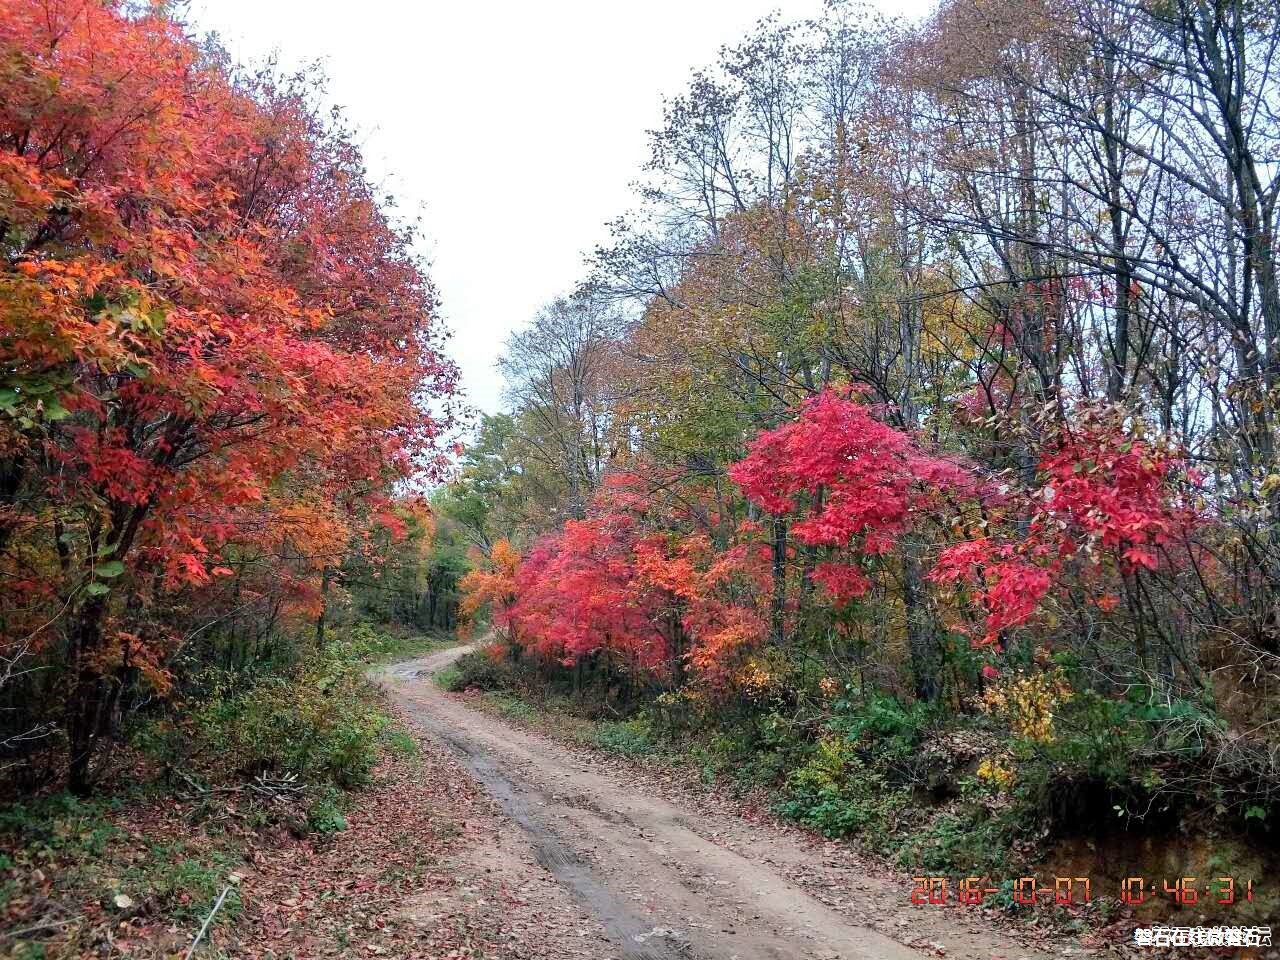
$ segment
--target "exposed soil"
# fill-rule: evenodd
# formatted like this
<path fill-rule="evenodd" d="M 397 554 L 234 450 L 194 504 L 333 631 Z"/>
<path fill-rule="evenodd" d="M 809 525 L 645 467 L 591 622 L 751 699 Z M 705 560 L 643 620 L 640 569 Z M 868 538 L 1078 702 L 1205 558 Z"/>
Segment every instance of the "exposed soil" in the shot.
<path fill-rule="evenodd" d="M 911 906 L 909 880 L 845 854 L 833 860 L 824 841 L 663 792 L 592 754 L 470 708 L 462 697 L 445 693 L 430 678 L 463 651 L 458 648 L 380 669 L 378 677 L 412 722 L 451 748 L 519 830 L 498 832 L 490 845 L 471 848 L 470 858 L 486 859 L 539 915 L 562 910 L 566 890 L 584 918 L 546 955 L 691 960 L 830 960 L 837 957 L 894 960 L 942 955 L 970 960 L 1012 960 L 1088 954 L 1092 951 L 1068 943 L 1047 952 L 1014 941 L 1012 932 L 993 928 L 971 909 Z M 428 923 L 448 907 L 428 898 L 410 906 L 410 913 Z"/>

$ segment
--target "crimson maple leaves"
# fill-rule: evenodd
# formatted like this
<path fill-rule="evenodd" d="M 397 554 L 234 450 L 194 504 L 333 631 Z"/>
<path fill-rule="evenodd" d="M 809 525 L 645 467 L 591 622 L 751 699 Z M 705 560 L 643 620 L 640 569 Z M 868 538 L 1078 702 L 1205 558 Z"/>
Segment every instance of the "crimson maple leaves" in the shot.
<path fill-rule="evenodd" d="M 767 561 L 761 546 L 748 540 L 718 551 L 703 531 L 681 533 L 657 529 L 663 518 L 641 494 L 645 481 L 634 473 L 614 476 L 595 501 L 591 517 L 569 521 L 560 530 L 537 541 L 509 578 L 502 577 L 507 547 L 495 547 L 489 564 L 463 581 L 470 611 L 489 603 L 494 623 L 507 632 L 511 640 L 545 658 L 570 663 L 602 652 L 637 670 L 668 671 L 683 670 L 685 658 L 709 674 L 728 661 L 733 651 L 755 645 L 766 627 L 757 607 L 768 594 Z M 491 587 L 503 583 L 501 599 Z"/>
<path fill-rule="evenodd" d="M 864 596 L 877 578 L 895 577 L 895 552 L 907 535 L 931 545 L 935 559 L 925 577 L 939 589 L 935 602 L 953 629 L 976 646 L 1000 646 L 1010 631 L 1034 620 L 1070 584 L 1087 586 L 1103 610 L 1114 604 L 1113 583 L 1182 559 L 1197 519 L 1180 501 L 1185 469 L 1173 452 L 1137 437 L 1115 415 L 1081 409 L 1072 428 L 1064 425 L 1045 445 L 1034 488 L 1014 490 L 1008 477 L 987 477 L 958 457 L 927 451 L 919 439 L 886 423 L 854 390 L 830 389 L 802 403 L 793 419 L 756 437 L 729 473 L 749 503 L 773 515 L 788 518 L 793 540 L 818 552 L 794 573 L 821 585 L 832 610 L 837 612 Z M 494 617 L 524 647 L 567 663 L 605 650 L 644 670 L 693 668 L 707 678 L 722 676 L 738 654 L 763 642 L 772 589 L 768 551 L 750 518 L 739 523 L 726 543 L 719 516 L 713 530 L 688 520 L 707 511 L 689 511 L 680 522 L 647 500 L 641 475 L 618 475 L 597 499 L 592 514 L 539 541 L 504 582 L 511 595 Z M 482 597 L 483 579 L 471 586 Z"/>
<path fill-rule="evenodd" d="M 900 537 L 929 512 L 938 508 L 946 497 L 976 496 L 981 484 L 963 465 L 946 458 L 926 455 L 911 437 L 885 424 L 850 392 L 829 390 L 804 403 L 796 420 L 762 434 L 750 445 L 748 456 L 730 469 L 730 474 L 750 500 L 772 513 L 799 515 L 791 530 L 800 543 L 833 549 L 833 557 L 817 565 L 811 577 L 823 585 L 838 605 L 862 595 L 869 585 L 861 564 L 864 559 L 888 553 Z"/>
<path fill-rule="evenodd" d="M 1105 612 L 1117 605 L 1111 581 L 1129 581 L 1137 571 L 1157 571 L 1163 563 L 1173 565 L 1186 562 L 1193 547 L 1192 535 L 1202 520 L 1184 502 L 1183 486 L 1197 479 L 1170 449 L 1133 437 L 1115 415 L 1082 408 L 1073 425 L 1061 424 L 1055 441 L 1047 444 L 1039 463 L 1040 487 L 1025 493 L 1002 536 L 988 535 L 945 547 L 929 577 L 936 582 L 968 585 L 972 603 L 984 613 L 985 631 L 975 643 L 996 643 L 1005 629 L 1026 623 L 1068 576 L 1089 590 L 1094 603 Z"/>
<path fill-rule="evenodd" d="M 3 606 L 6 639 L 38 648 L 62 633 L 73 678 L 65 723 L 72 743 L 74 786 L 83 787 L 91 744 L 113 710 L 107 699 L 140 656 L 158 669 L 181 643 L 180 616 L 159 616 L 175 596 L 233 576 L 243 603 L 281 578 L 294 580 L 301 600 L 376 512 L 385 512 L 392 485 L 431 459 L 443 423 L 424 413 L 423 397 L 445 398 L 454 391 L 454 367 L 442 357 L 431 289 L 411 251 L 412 236 L 388 221 L 346 130 L 318 107 L 310 79 L 233 74 L 161 11 L 140 15 L 114 3 L 50 4 L 26 0 L 0 0 L 0 238 L 5 256 L 0 283 L 0 470 L 5 478 L 2 520 L 5 576 L 28 573 Z M 297 558 L 253 582 L 260 557 Z"/>

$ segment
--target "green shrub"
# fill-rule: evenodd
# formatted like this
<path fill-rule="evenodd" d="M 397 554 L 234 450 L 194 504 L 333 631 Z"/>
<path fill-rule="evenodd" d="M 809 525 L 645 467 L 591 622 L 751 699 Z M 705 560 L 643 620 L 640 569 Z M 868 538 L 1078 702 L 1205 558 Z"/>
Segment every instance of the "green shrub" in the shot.
<path fill-rule="evenodd" d="M 873 832 L 882 839 L 892 832 L 899 812 L 906 806 L 907 798 L 905 791 L 892 789 L 879 771 L 867 766 L 855 752 L 852 743 L 841 738 L 830 737 L 820 740 L 809 759 L 787 776 L 783 802 L 778 805 L 779 812 L 834 838 Z"/>
<path fill-rule="evenodd" d="M 642 717 L 624 721 L 605 721 L 598 724 L 593 730 L 592 739 L 595 745 L 607 751 L 631 757 L 639 757 L 653 754 L 657 750 L 657 746 L 653 740 L 649 721 Z"/>
<path fill-rule="evenodd" d="M 1091 817 L 1112 817 L 1114 811 L 1168 810 L 1168 804 L 1186 803 L 1186 798 L 1167 791 L 1167 778 L 1189 776 L 1202 761 L 1205 748 L 1222 729 L 1224 723 L 1202 704 L 1184 699 L 1156 696 L 1149 688 L 1138 685 L 1119 698 L 1089 689 L 1077 691 L 1056 709 L 1050 734 L 1036 739 L 1014 738 L 1008 748 L 1016 767 L 1016 796 L 1030 817 L 1068 831 Z M 1222 784 L 1223 794 L 1218 801 L 1243 813 L 1247 809 L 1251 794 L 1248 784 L 1227 781 Z"/>
<path fill-rule="evenodd" d="M 390 729 L 385 732 L 383 739 L 388 750 L 399 757 L 406 758 L 415 756 L 418 752 L 418 742 L 406 731 L 398 729 Z"/>
<path fill-rule="evenodd" d="M 7 875 L 16 870 L 16 865 L 10 857 L 0 852 L 0 912 L 7 909 L 17 889 L 17 883 Z"/>
<path fill-rule="evenodd" d="M 976 805 L 959 813 L 941 813 L 912 833 L 898 848 L 899 862 L 912 868 L 943 872 L 950 871 L 997 874 L 1005 867 L 1009 848 L 1018 828 L 1019 814 L 993 814 Z"/>
<path fill-rule="evenodd" d="M 1081 691 L 1061 707 L 1055 723 L 1054 737 L 1039 748 L 1048 759 L 1071 767 L 1077 774 L 1115 785 L 1124 785 L 1142 777 L 1136 769 L 1143 765 L 1143 758 L 1158 755 L 1164 758 L 1188 761 L 1200 756 L 1209 734 L 1221 729 L 1225 724 L 1202 706 L 1184 699 L 1158 700 L 1148 688 L 1135 685 L 1124 698 L 1107 697 L 1092 690 Z"/>
<path fill-rule="evenodd" d="M 365 663 L 390 661 L 418 656 L 443 647 L 453 642 L 451 638 L 437 635 L 391 630 L 385 626 L 364 621 L 360 621 L 343 630 L 335 631 L 330 647 L 330 654 Z"/>
<path fill-rule="evenodd" d="M 244 774 L 294 774 L 307 783 L 332 783 L 348 789 L 367 784 L 378 755 L 378 740 L 388 720 L 369 705 L 366 685 L 358 665 L 325 657 L 294 676 L 264 678 L 240 693 L 221 687 L 194 712 L 193 724 L 200 746 Z"/>
<path fill-rule="evenodd" d="M 692 694 L 688 687 L 659 693 L 648 706 L 646 711 L 652 722 L 653 729 L 667 740 L 675 740 L 685 737 L 706 726 L 711 716 L 709 709 L 710 700 Z"/>
<path fill-rule="evenodd" d="M 461 656 L 449 667 L 437 674 L 437 681 L 445 690 L 456 691 L 475 689 L 486 691 L 499 690 L 511 686 L 512 672 L 509 665 L 496 663 L 484 650 L 471 650 Z"/>
<path fill-rule="evenodd" d="M 337 792 L 331 790 L 323 793 L 310 806 L 307 813 L 307 823 L 311 830 L 327 836 L 347 829 L 347 822 L 340 804 L 341 799 Z"/>
<path fill-rule="evenodd" d="M 872 693 L 864 701 L 838 700 L 834 705 L 835 715 L 828 725 L 829 729 L 851 741 L 857 741 L 859 748 L 870 754 L 896 760 L 905 760 L 915 753 L 935 717 L 929 705 L 922 701 L 907 705 L 895 697 Z"/>
<path fill-rule="evenodd" d="M 491 691 L 485 694 L 485 701 L 504 717 L 521 722 L 532 722 L 538 719 L 539 714 L 537 708 L 517 696 L 509 693 L 497 691 Z"/>
<path fill-rule="evenodd" d="M 737 718 L 738 722 L 724 726 L 706 741 L 703 764 L 705 777 L 716 773 L 728 776 L 741 787 L 749 788 L 780 785 L 790 771 L 803 764 L 814 748 L 804 727 L 793 718 L 774 711 Z"/>

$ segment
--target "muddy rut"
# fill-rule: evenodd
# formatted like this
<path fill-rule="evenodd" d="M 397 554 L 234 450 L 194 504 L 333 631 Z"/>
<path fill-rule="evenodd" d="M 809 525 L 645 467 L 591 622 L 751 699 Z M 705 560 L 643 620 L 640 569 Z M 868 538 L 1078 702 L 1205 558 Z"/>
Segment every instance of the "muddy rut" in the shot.
<path fill-rule="evenodd" d="M 603 927 L 617 957 L 651 960 L 917 960 L 923 956 L 1036 958 L 1043 955 L 1014 946 L 991 931 L 955 929 L 948 919 L 906 906 L 901 886 L 891 890 L 883 877 L 841 876 L 849 891 L 861 892 L 870 910 L 878 899 L 884 909 L 863 918 L 826 905 L 786 876 L 812 865 L 815 854 L 789 838 L 763 835 L 758 824 L 711 822 L 627 779 L 624 772 L 595 763 L 581 752 L 474 710 L 436 686 L 430 676 L 461 654 L 463 647 L 383 668 L 377 677 L 423 731 L 447 745 L 525 834 L 539 862 Z M 928 940 L 924 950 L 905 945 L 885 930 L 899 930 L 918 945 L 923 931 Z M 885 913 L 908 917 L 896 921 Z"/>

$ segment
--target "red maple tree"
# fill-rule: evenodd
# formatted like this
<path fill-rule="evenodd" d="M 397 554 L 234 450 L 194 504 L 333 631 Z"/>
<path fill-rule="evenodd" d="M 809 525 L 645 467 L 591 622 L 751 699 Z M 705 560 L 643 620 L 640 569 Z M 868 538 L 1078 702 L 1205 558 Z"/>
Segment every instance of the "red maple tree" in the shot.
<path fill-rule="evenodd" d="M 4 500 L 6 625 L 13 642 L 47 643 L 57 628 L 66 639 L 69 674 L 66 714 L 73 788 L 87 788 L 92 747 L 108 721 L 122 671 L 137 667 L 158 678 L 180 638 L 155 621 L 140 627 L 127 611 L 145 610 L 156 593 L 190 592 L 232 572 L 223 555 L 229 545 L 297 540 L 330 556 L 354 518 L 377 512 L 380 494 L 425 461 L 445 424 L 423 412 L 422 397 L 452 394 L 456 371 L 440 354 L 432 291 L 411 251 L 412 236 L 389 222 L 345 128 L 318 108 L 308 79 L 234 75 L 162 13 L 126 13 L 118 3 L 54 4 L 29 0 L 0 0 L 0 58 L 6 65 L 0 102 L 0 224 L 5 256 L 0 294 L 0 449 L 9 496 Z"/>

